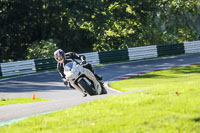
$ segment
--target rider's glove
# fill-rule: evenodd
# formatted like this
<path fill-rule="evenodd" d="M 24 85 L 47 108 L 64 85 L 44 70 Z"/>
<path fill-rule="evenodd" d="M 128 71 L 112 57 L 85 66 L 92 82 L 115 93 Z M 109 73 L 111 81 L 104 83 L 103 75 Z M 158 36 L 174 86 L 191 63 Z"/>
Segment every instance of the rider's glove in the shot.
<path fill-rule="evenodd" d="M 64 82 L 64 86 L 65 85 L 68 87 L 70 87 L 69 82 L 64 78 L 62 78 L 62 81 Z"/>
<path fill-rule="evenodd" d="M 62 78 L 62 80 L 64 83 L 68 81 L 64 78 Z"/>
<path fill-rule="evenodd" d="M 86 63 L 86 61 L 84 59 L 81 63 L 81 65 L 87 64 Z"/>

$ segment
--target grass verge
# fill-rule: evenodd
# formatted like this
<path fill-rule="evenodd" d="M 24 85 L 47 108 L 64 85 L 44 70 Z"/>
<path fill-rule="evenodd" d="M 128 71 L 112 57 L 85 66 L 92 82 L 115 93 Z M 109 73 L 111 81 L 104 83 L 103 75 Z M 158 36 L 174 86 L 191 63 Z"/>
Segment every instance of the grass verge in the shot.
<path fill-rule="evenodd" d="M 200 75 L 200 65 L 191 65 L 193 66 L 183 67 L 179 67 L 171 69 L 153 72 L 148 73 L 139 75 L 131 78 L 129 79 L 117 81 L 110 84 L 111 87 L 124 92 L 127 91 L 137 90 L 146 89 L 155 89 L 166 90 L 171 91 L 171 90 L 175 91 L 179 91 L 180 89 L 181 93 L 184 89 L 185 88 L 191 87 L 195 88 L 198 87 L 196 83 L 200 82 L 199 81 Z"/>
<path fill-rule="evenodd" d="M 19 104 L 24 103 L 39 102 L 44 101 L 49 101 L 49 99 L 37 98 L 34 100 L 31 98 L 15 98 L 13 99 L 0 99 L 0 106 L 3 105 L 17 104 L 21 103 Z"/>
<path fill-rule="evenodd" d="M 17 132 L 21 133 L 26 132 L 33 133 L 40 132 L 44 133 L 53 132 L 66 133 L 64 132 L 77 133 L 149 133 L 200 133 L 200 99 L 199 101 L 200 93 L 200 66 L 196 65 L 197 66 L 184 67 L 150 73 L 135 77 L 130 79 L 112 83 L 112 86 L 116 87 L 120 90 L 125 91 L 140 89 L 150 88 L 152 89 L 138 93 L 134 93 L 126 95 L 118 95 L 82 104 L 79 106 L 48 114 L 29 118 L 25 120 L 17 122 L 11 125 L 0 127 L 0 131 L 7 133 Z"/>

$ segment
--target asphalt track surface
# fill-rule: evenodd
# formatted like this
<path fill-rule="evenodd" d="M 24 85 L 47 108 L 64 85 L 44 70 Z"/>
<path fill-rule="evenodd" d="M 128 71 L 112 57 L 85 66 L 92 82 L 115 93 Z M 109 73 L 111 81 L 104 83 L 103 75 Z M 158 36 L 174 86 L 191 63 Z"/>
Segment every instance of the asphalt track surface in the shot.
<path fill-rule="evenodd" d="M 8 105 L 0 106 L 0 123 L 6 122 L 31 116 L 37 115 L 43 113 L 55 111 L 72 107 L 78 105 L 82 103 L 91 101 L 97 99 L 103 98 L 114 95 L 119 94 L 119 92 L 113 91 L 108 89 L 108 94 L 104 95 L 82 97 L 82 95 L 79 91 L 68 88 L 67 89 L 61 81 L 60 76 L 57 71 L 51 71 L 53 72 L 48 72 L 11 78 L 9 79 L 0 80 L 0 97 L 5 99 L 10 98 L 15 98 L 32 97 L 33 93 L 35 93 L 37 97 L 51 99 L 51 101 L 40 102 L 34 103 L 26 103 L 22 104 Z M 98 66 L 94 67 L 95 71 L 99 74 L 103 75 L 103 81 L 112 81 L 114 78 L 125 74 L 142 71 L 150 71 L 162 68 L 171 67 L 179 65 L 200 63 L 200 53 L 196 54 L 192 54 L 176 56 L 166 57 L 161 58 L 149 59 L 137 61 L 133 61 L 122 63 L 111 64 L 102 66 Z"/>

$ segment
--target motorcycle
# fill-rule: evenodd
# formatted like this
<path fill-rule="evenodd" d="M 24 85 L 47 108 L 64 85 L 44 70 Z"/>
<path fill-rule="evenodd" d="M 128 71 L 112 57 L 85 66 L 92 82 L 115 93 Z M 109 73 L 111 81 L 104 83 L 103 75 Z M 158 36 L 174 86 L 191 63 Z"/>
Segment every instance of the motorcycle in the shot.
<path fill-rule="evenodd" d="M 64 66 L 64 72 L 66 80 L 70 83 L 71 86 L 77 89 L 77 88 L 83 92 L 83 93 L 88 94 L 91 96 L 96 95 L 107 94 L 107 91 L 104 86 L 103 83 L 97 80 L 96 79 L 93 73 L 89 70 L 85 68 L 77 62 L 73 61 L 68 63 Z"/>

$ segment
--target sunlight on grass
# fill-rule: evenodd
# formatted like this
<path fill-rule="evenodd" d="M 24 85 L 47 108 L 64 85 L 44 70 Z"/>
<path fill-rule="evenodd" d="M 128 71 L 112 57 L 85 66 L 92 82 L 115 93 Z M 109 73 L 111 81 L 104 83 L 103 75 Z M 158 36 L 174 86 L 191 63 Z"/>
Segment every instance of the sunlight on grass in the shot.
<path fill-rule="evenodd" d="M 0 127 L 0 132 L 7 133 L 17 132 L 21 133 L 25 132 L 34 133 L 47 133 L 51 132 L 68 133 L 136 133 L 200 133 L 200 99 L 199 101 L 200 94 L 200 66 L 190 66 L 192 67 L 179 68 L 151 73 L 142 75 L 131 79 L 113 83 L 112 85 L 120 85 L 119 89 L 125 91 L 139 89 L 152 88 L 151 90 L 125 95 L 117 95 L 100 100 L 97 100 L 82 104 L 79 106 L 52 113 L 34 117 L 6 126 Z M 178 92 L 178 95 L 175 93 Z"/>
<path fill-rule="evenodd" d="M 34 101 L 32 98 L 16 98 L 14 99 L 0 99 L 0 105 L 5 105 L 14 104 L 25 103 L 38 102 L 45 101 L 49 101 L 49 99 L 36 98 Z"/>
<path fill-rule="evenodd" d="M 110 84 L 111 87 L 121 91 L 142 90 L 140 89 L 153 89 L 157 88 L 162 89 L 167 89 L 172 87 L 173 89 L 177 90 L 181 89 L 182 91 L 184 87 L 186 87 L 191 84 L 192 85 L 194 85 L 194 82 L 199 82 L 200 72 L 200 66 L 198 65 L 194 65 L 196 66 L 182 67 L 176 68 L 167 70 L 152 72 L 144 74 L 134 77 L 130 79 L 118 81 L 114 82 Z M 186 81 L 187 79 L 187 83 Z"/>

